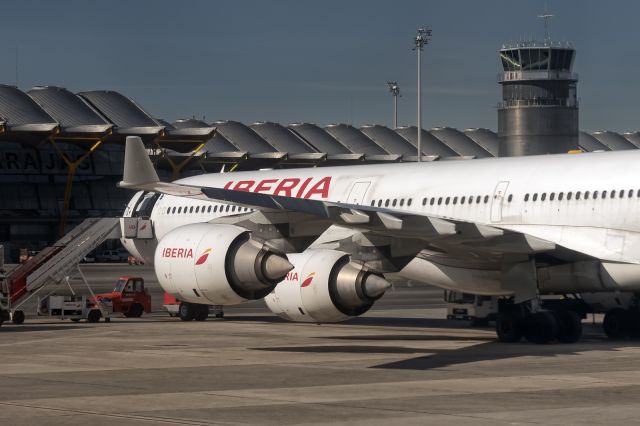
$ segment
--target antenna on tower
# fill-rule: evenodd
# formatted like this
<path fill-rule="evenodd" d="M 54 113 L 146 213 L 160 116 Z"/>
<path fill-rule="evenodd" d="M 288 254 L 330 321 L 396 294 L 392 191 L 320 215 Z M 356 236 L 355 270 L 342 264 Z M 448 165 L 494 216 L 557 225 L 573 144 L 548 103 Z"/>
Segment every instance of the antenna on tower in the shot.
<path fill-rule="evenodd" d="M 549 26 L 549 19 L 555 16 L 549 12 L 548 9 L 548 4 L 549 3 L 545 2 L 545 8 L 543 14 L 539 15 L 538 14 L 538 18 L 544 19 L 545 35 L 545 39 L 544 37 L 545 42 L 549 43 L 551 40 L 550 41 Z"/>

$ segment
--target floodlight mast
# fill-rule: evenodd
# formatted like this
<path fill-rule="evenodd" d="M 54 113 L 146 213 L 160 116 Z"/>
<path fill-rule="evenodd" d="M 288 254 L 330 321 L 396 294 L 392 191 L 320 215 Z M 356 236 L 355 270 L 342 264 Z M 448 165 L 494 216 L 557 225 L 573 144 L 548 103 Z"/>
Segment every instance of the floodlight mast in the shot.
<path fill-rule="evenodd" d="M 387 81 L 388 87 L 389 85 L 389 90 L 393 97 L 393 126 L 395 130 L 398 126 L 397 121 L 397 99 L 400 94 L 400 89 L 396 81 Z"/>
<path fill-rule="evenodd" d="M 420 28 L 414 40 L 415 46 L 414 48 L 417 52 L 417 136 L 418 162 L 422 161 L 422 141 L 421 134 L 422 130 L 421 91 L 421 54 L 424 45 L 429 43 L 429 39 L 432 34 L 432 30 L 423 28 Z"/>

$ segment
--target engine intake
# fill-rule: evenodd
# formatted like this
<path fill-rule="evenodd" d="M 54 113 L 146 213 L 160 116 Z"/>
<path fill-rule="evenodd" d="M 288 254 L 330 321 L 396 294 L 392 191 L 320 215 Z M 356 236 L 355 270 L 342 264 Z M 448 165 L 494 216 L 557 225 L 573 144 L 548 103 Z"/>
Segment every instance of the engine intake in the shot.
<path fill-rule="evenodd" d="M 155 251 L 154 262 L 157 277 L 164 290 L 183 301 L 204 304 L 232 305 L 262 298 L 272 291 L 278 282 L 282 280 L 294 266 L 282 255 L 274 252 L 264 244 L 252 239 L 249 232 L 245 229 L 234 225 L 222 225 L 205 223 L 187 225 L 174 229 L 163 237 Z"/>
<path fill-rule="evenodd" d="M 361 315 L 370 309 L 375 301 L 392 285 L 382 277 L 364 269 L 361 265 L 351 262 L 348 255 L 339 251 L 319 249 L 311 249 L 299 254 L 289 254 L 289 259 L 296 266 L 265 300 L 270 310 L 279 316 L 288 320 L 306 322 L 337 322 Z"/>

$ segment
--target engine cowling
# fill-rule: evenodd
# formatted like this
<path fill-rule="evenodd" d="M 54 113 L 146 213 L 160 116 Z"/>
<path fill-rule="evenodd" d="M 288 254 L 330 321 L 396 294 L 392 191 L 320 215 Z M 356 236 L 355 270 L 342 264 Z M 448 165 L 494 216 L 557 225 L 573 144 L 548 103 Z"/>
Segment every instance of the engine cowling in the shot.
<path fill-rule="evenodd" d="M 289 254 L 288 259 L 296 266 L 286 277 L 265 299 L 267 305 L 272 312 L 287 320 L 303 322 L 337 322 L 361 315 L 370 309 L 374 302 L 381 297 L 391 284 L 379 275 L 363 269 L 361 265 L 351 262 L 347 253 L 331 250 L 311 249 L 299 254 Z"/>
<path fill-rule="evenodd" d="M 178 299 L 189 302 L 204 304 L 231 305 L 262 298 L 271 292 L 293 267 L 284 255 L 274 252 L 262 243 L 253 240 L 246 229 L 232 225 L 200 223 L 182 226 L 171 231 L 162 238 L 155 252 L 154 261 L 156 275 L 163 289 Z"/>

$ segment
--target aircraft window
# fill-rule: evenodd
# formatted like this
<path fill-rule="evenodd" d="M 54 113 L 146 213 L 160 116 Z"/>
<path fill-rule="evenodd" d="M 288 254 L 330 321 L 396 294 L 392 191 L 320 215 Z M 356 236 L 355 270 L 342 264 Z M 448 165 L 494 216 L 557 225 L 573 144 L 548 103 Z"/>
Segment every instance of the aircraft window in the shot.
<path fill-rule="evenodd" d="M 488 203 L 489 197 L 490 196 L 486 195 L 485 194 L 484 201 L 485 204 Z"/>
<path fill-rule="evenodd" d="M 445 205 L 449 205 L 450 201 L 450 197 L 446 197 L 445 201 Z"/>
<path fill-rule="evenodd" d="M 371 202 L 371 206 L 375 206 L 375 200 L 372 200 Z"/>
<path fill-rule="evenodd" d="M 218 210 L 218 205 L 215 205 L 213 211 L 215 214 Z"/>
<path fill-rule="evenodd" d="M 562 201 L 564 197 L 564 193 L 562 192 L 561 191 L 558 195 L 558 200 L 561 201 Z"/>
<path fill-rule="evenodd" d="M 593 199 L 597 199 L 598 197 L 598 191 L 594 191 L 593 194 Z"/>
<path fill-rule="evenodd" d="M 400 206 L 401 208 L 404 204 L 404 199 L 400 199 L 399 207 Z"/>
<path fill-rule="evenodd" d="M 536 200 L 537 202 L 538 195 L 539 194 L 535 193 L 534 192 L 532 200 L 535 202 Z"/>
<path fill-rule="evenodd" d="M 473 196 L 469 196 L 468 202 L 470 203 L 468 204 L 473 204 Z"/>
<path fill-rule="evenodd" d="M 385 207 L 388 207 L 390 202 L 390 200 L 388 199 L 386 200 L 385 201 Z"/>
<path fill-rule="evenodd" d="M 194 209 L 194 208 L 192 205 L 189 210 L 189 213 L 193 213 Z"/>
<path fill-rule="evenodd" d="M 440 196 L 438 199 L 438 205 L 441 205 L 443 200 L 442 196 L 441 198 Z"/>
<path fill-rule="evenodd" d="M 547 195 L 546 193 L 542 193 L 541 197 L 541 201 L 545 201 L 546 199 L 546 195 Z"/>
<path fill-rule="evenodd" d="M 230 211 L 230 207 L 232 207 L 230 205 L 226 205 L 225 211 L 228 212 Z"/>
<path fill-rule="evenodd" d="M 572 198 L 572 192 L 568 192 L 567 195 L 567 200 L 571 200 Z"/>
<path fill-rule="evenodd" d="M 392 204 L 393 207 L 395 207 L 397 203 L 397 199 L 393 199 Z"/>
<path fill-rule="evenodd" d="M 211 213 L 212 209 L 212 207 L 210 204 L 208 207 L 208 213 Z"/>
<path fill-rule="evenodd" d="M 176 210 L 176 209 L 175 205 L 172 209 L 172 214 L 175 214 Z"/>
<path fill-rule="evenodd" d="M 479 204 L 481 201 L 481 196 L 478 195 L 476 198 L 476 204 Z"/>
<path fill-rule="evenodd" d="M 432 207 L 435 203 L 435 201 L 436 199 L 432 197 L 430 200 L 430 204 Z"/>
<path fill-rule="evenodd" d="M 407 200 L 407 206 L 411 206 L 412 202 L 412 199 L 411 198 Z"/>
<path fill-rule="evenodd" d="M 460 198 L 462 199 L 460 200 L 461 204 L 464 204 L 465 202 L 466 197 L 464 196 Z"/>
<path fill-rule="evenodd" d="M 602 198 L 605 199 L 606 199 L 607 193 L 607 191 L 603 191 L 602 194 Z"/>
<path fill-rule="evenodd" d="M 640 197 L 640 190 L 638 190 L 636 196 L 639 197 Z"/>
<path fill-rule="evenodd" d="M 555 193 L 551 193 L 550 196 L 550 201 L 554 201 L 555 197 Z"/>
<path fill-rule="evenodd" d="M 178 207 L 178 213 L 181 213 L 182 207 Z"/>
<path fill-rule="evenodd" d="M 422 204 L 424 207 L 427 203 L 427 198 L 423 198 Z"/>
<path fill-rule="evenodd" d="M 195 213 L 199 213 L 200 206 L 196 206 L 195 211 Z"/>
<path fill-rule="evenodd" d="M 619 198 L 624 198 L 624 192 L 625 192 L 624 190 L 620 190 L 619 193 Z"/>
<path fill-rule="evenodd" d="M 454 197 L 453 200 L 453 204 L 456 205 L 458 200 L 458 197 Z"/>
<path fill-rule="evenodd" d="M 585 200 L 589 199 L 589 191 L 585 191 L 584 198 Z"/>
<path fill-rule="evenodd" d="M 529 194 L 527 194 L 529 193 L 525 194 L 524 200 L 526 203 L 529 199 Z"/>
<path fill-rule="evenodd" d="M 631 198 L 633 195 L 633 190 L 629 190 L 628 193 L 628 198 Z"/>
<path fill-rule="evenodd" d="M 581 196 L 581 192 L 579 190 L 576 194 L 576 200 L 579 200 Z"/>
<path fill-rule="evenodd" d="M 382 205 L 382 200 L 380 199 L 377 204 L 378 204 L 378 207 L 381 207 Z"/>
<path fill-rule="evenodd" d="M 507 200 L 509 203 L 512 202 L 513 196 L 513 194 L 510 194 L 507 199 Z"/>

